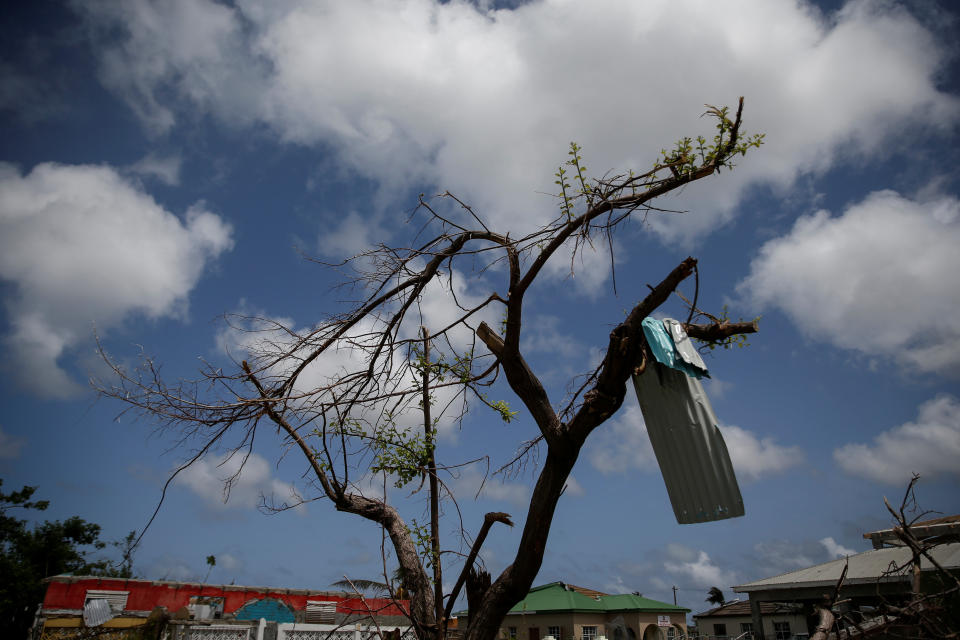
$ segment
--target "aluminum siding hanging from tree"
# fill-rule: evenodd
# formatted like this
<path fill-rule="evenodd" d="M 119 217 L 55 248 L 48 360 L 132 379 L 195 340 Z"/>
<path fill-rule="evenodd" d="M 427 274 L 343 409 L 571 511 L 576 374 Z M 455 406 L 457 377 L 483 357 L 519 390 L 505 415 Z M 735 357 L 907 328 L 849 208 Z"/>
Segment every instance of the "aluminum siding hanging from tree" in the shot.
<path fill-rule="evenodd" d="M 744 505 L 729 455 L 710 402 L 699 380 L 650 358 L 642 373 L 633 376 L 634 386 L 650 438 L 678 523 L 683 524 L 720 520 L 744 515 Z M 651 327 L 652 323 L 645 323 L 644 332 L 649 328 L 659 331 L 664 325 L 658 322 L 659 327 Z"/>

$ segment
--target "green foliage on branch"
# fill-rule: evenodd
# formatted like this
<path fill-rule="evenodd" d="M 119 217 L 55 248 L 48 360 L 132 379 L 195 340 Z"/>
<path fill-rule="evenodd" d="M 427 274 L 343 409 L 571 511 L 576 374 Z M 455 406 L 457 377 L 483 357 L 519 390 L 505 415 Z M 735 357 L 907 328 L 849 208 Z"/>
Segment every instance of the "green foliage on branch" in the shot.
<path fill-rule="evenodd" d="M 701 166 L 712 164 L 716 159 L 720 158 L 717 168 L 723 167 L 729 169 L 734 167 L 733 158 L 738 155 L 745 156 L 749 149 L 760 147 L 764 143 L 765 133 L 749 135 L 740 134 L 732 149 L 727 149 L 734 123 L 729 119 L 729 106 L 718 108 L 707 104 L 707 111 L 703 114 L 712 116 L 717 119 L 716 127 L 717 133 L 710 142 L 702 135 L 693 140 L 689 136 L 679 140 L 671 151 L 661 150 L 661 166 L 669 167 L 675 175 L 689 175 L 695 173 Z"/>
<path fill-rule="evenodd" d="M 569 218 L 573 218 L 573 207 L 576 200 L 584 196 L 588 198 L 588 207 L 593 202 L 589 195 L 593 192 L 593 188 L 588 182 L 586 175 L 587 168 L 583 163 L 583 159 L 581 154 L 582 148 L 575 142 L 570 142 L 569 159 L 557 170 L 555 183 L 561 187 L 561 210 Z M 576 190 L 572 187 L 569 181 L 570 177 L 564 166 L 572 167 L 571 173 L 576 181 Z"/>
<path fill-rule="evenodd" d="M 395 476 L 394 487 L 401 488 L 425 473 L 431 453 L 436 444 L 421 433 L 416 433 L 414 428 L 399 426 L 391 420 L 386 426 L 378 430 L 374 445 L 374 464 L 370 467 L 373 472 L 386 472 Z"/>
<path fill-rule="evenodd" d="M 757 148 L 764 144 L 765 134 L 748 134 L 740 130 L 737 123 L 730 119 L 730 108 L 705 105 L 708 109 L 702 114 L 716 120 L 716 134 L 710 139 L 702 135 L 680 138 L 670 150 L 661 149 L 660 156 L 648 172 L 637 174 L 633 172 L 599 179 L 588 177 L 582 154 L 582 146 L 571 141 L 567 160 L 556 170 L 554 183 L 559 187 L 558 197 L 562 216 L 571 221 L 576 217 L 575 207 L 582 199 L 588 211 L 596 204 L 629 196 L 639 196 L 674 180 L 673 187 L 706 176 L 723 168 L 732 169 L 735 165 L 734 158 L 745 156 L 750 149 Z"/>

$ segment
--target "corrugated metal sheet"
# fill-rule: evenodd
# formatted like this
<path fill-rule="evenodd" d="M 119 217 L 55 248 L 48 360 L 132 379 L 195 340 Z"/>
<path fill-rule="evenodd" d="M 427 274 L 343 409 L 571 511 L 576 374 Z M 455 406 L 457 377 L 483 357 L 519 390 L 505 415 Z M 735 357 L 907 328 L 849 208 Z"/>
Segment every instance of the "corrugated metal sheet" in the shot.
<path fill-rule="evenodd" d="M 901 566 L 912 558 L 912 552 L 907 548 L 875 549 L 792 572 L 734 587 L 734 590 L 740 592 L 801 586 L 816 586 L 831 587 L 836 584 L 845 565 L 849 564 L 845 580 L 845 584 L 868 583 L 876 582 L 890 567 L 892 563 Z M 934 548 L 929 552 L 940 565 L 949 570 L 960 569 L 960 543 L 947 543 Z M 932 570 L 932 564 L 925 558 L 921 558 L 921 570 Z M 912 577 L 906 573 L 899 576 L 888 577 L 889 580 L 908 581 Z"/>
<path fill-rule="evenodd" d="M 85 625 L 89 627 L 96 627 L 101 625 L 115 617 L 108 600 L 96 598 L 88 600 L 85 604 L 82 616 Z"/>
<path fill-rule="evenodd" d="M 89 589 L 86 591 L 85 606 L 90 600 L 99 599 L 107 601 L 110 607 L 114 613 L 120 613 L 126 609 L 127 602 L 130 592 L 127 590 L 103 590 Z"/>
<path fill-rule="evenodd" d="M 682 524 L 720 520 L 744 515 L 744 505 L 725 443 L 717 425 L 717 419 L 699 380 L 650 360 L 643 374 L 633 377 L 634 385 L 651 441 L 677 521 Z"/>

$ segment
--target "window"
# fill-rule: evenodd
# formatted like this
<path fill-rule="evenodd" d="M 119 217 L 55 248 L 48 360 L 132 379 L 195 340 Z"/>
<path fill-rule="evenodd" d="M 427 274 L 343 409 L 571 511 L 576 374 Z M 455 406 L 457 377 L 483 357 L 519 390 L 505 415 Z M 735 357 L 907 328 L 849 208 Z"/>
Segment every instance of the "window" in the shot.
<path fill-rule="evenodd" d="M 336 601 L 312 601 L 308 600 L 306 604 L 306 614 L 305 621 L 308 623 L 331 624 L 335 623 L 336 607 Z"/>
<path fill-rule="evenodd" d="M 790 626 L 789 622 L 775 622 L 773 623 L 775 635 L 776 640 L 789 640 L 791 636 Z"/>
<path fill-rule="evenodd" d="M 753 625 L 751 621 L 746 623 L 740 623 L 740 630 L 741 634 L 749 634 L 751 635 L 744 637 L 748 640 L 752 640 L 753 636 Z"/>
<path fill-rule="evenodd" d="M 595 640 L 597 636 L 597 626 L 582 626 L 582 640 Z"/>
<path fill-rule="evenodd" d="M 552 636 L 556 640 L 562 640 L 562 627 L 558 626 L 548 626 L 548 635 Z"/>
<path fill-rule="evenodd" d="M 670 626 L 666 630 L 666 634 L 667 640 L 676 640 L 677 636 L 675 627 Z"/>
<path fill-rule="evenodd" d="M 508 639 L 511 640 L 517 640 L 517 627 L 508 627 Z"/>
<path fill-rule="evenodd" d="M 87 590 L 84 605 L 91 600 L 98 599 L 102 599 L 107 601 L 113 613 L 120 614 L 125 608 L 130 591 L 100 590 Z"/>
<path fill-rule="evenodd" d="M 721 636 L 726 637 L 727 635 L 726 627 L 724 623 L 716 623 L 713 625 L 714 629 L 714 636 Z"/>

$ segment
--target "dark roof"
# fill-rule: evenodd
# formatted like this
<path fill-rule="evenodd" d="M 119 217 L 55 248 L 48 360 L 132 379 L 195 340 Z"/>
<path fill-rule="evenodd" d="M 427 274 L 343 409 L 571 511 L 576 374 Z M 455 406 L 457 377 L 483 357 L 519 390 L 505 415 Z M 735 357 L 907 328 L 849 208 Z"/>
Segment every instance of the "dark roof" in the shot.
<path fill-rule="evenodd" d="M 939 538 L 942 542 L 955 542 L 960 541 L 960 515 L 951 515 L 914 523 L 909 528 L 912 534 L 918 538 L 923 539 Z M 901 526 L 863 534 L 863 538 L 871 540 L 875 549 L 882 548 L 884 544 L 901 545 L 898 533 L 902 531 Z"/>
<path fill-rule="evenodd" d="M 347 598 L 351 598 L 356 595 L 345 591 L 336 591 L 317 589 L 287 588 L 283 587 L 255 586 L 215 584 L 199 582 L 159 580 L 136 578 L 121 578 L 102 576 L 76 575 L 69 573 L 65 573 L 44 578 L 42 582 L 74 583 L 91 581 L 104 582 L 123 582 L 129 584 L 140 584 L 148 586 L 166 586 L 172 588 L 193 587 L 198 588 L 213 587 L 227 591 L 249 591 L 267 593 L 275 593 L 293 595 L 313 595 L 336 596 Z"/>
<path fill-rule="evenodd" d="M 701 613 L 694 614 L 694 618 L 704 617 L 727 616 L 750 616 L 751 612 L 749 600 L 744 600 L 728 603 Z M 798 612 L 800 607 L 797 605 L 760 601 L 760 607 L 761 615 L 767 615 Z"/>
<path fill-rule="evenodd" d="M 595 598 L 601 596 L 605 596 L 610 595 L 596 590 L 565 583 L 565 586 L 569 589 L 576 591 L 585 595 L 589 597 Z"/>
<path fill-rule="evenodd" d="M 532 588 L 526 597 L 512 608 L 510 614 L 554 611 L 607 612 L 633 610 L 656 612 L 689 612 L 689 609 L 631 594 L 610 595 L 597 591 L 557 582 Z M 586 595 L 589 593 L 600 594 L 595 596 Z"/>

